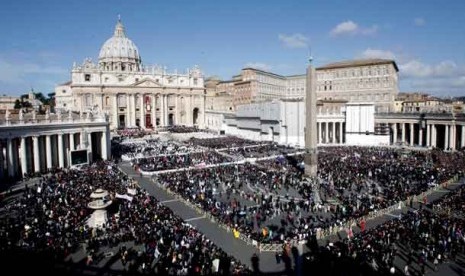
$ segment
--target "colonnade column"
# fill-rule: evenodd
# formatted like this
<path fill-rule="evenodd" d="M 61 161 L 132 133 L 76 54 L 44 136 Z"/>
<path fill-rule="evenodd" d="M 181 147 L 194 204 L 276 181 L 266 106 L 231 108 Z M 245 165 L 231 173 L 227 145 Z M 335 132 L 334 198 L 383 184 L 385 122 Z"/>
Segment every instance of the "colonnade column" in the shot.
<path fill-rule="evenodd" d="M 322 122 L 321 122 L 319 123 L 318 124 L 318 143 L 320 143 L 321 145 L 322 141 Z"/>
<path fill-rule="evenodd" d="M 70 151 L 75 150 L 75 144 L 74 137 L 74 133 L 69 133 L 69 139 Z"/>
<path fill-rule="evenodd" d="M 40 166 L 39 151 L 38 136 L 34 136 L 32 137 L 33 145 L 34 163 L 34 172 L 40 172 Z"/>
<path fill-rule="evenodd" d="M 3 145 L 1 139 L 0 142 L 0 179 L 4 177 L 4 162 L 3 149 Z"/>
<path fill-rule="evenodd" d="M 444 145 L 444 149 L 448 149 L 450 145 L 449 142 L 450 142 L 449 139 L 450 125 L 445 125 L 445 134 Z"/>
<path fill-rule="evenodd" d="M 141 94 L 140 97 L 140 109 L 139 107 L 140 115 L 140 127 L 144 128 L 146 127 L 145 122 L 145 115 L 144 104 L 145 98 L 143 94 Z"/>
<path fill-rule="evenodd" d="M 420 147 L 423 146 L 423 130 L 421 126 L 421 123 L 419 126 L 419 138 L 418 142 L 419 140 L 419 145 Z"/>
<path fill-rule="evenodd" d="M 455 124 L 451 124 L 453 125 L 450 125 L 450 140 L 449 147 L 452 149 L 450 150 L 455 150 L 456 148 L 456 128 Z"/>
<path fill-rule="evenodd" d="M 332 122 L 332 143 L 335 144 L 336 142 L 336 133 L 335 122 Z"/>
<path fill-rule="evenodd" d="M 342 144 L 343 144 L 343 123 L 341 122 L 339 122 L 339 143 Z"/>
<path fill-rule="evenodd" d="M 26 142 L 26 137 L 21 137 L 20 145 L 21 155 L 21 167 L 22 175 L 23 177 L 25 173 L 28 173 L 27 163 L 27 159 Z"/>
<path fill-rule="evenodd" d="M 465 125 L 462 125 L 461 128 L 462 129 L 461 134 L 461 143 L 460 147 L 465 147 Z"/>
<path fill-rule="evenodd" d="M 328 143 L 329 145 L 329 130 L 328 132 L 329 128 L 329 122 L 326 122 L 325 125 L 325 143 Z"/>
<path fill-rule="evenodd" d="M 437 142 L 436 144 L 437 138 L 436 140 L 437 132 L 436 125 L 433 124 L 431 127 L 432 129 L 431 133 L 432 133 L 431 139 L 431 143 L 433 147 L 437 147 Z"/>
<path fill-rule="evenodd" d="M 393 123 L 393 144 L 397 143 L 397 134 L 398 136 L 397 131 L 397 123 Z"/>
<path fill-rule="evenodd" d="M 50 135 L 46 135 L 45 139 L 46 143 L 46 157 L 47 169 L 53 168 L 52 167 L 52 160 L 51 139 Z"/>
<path fill-rule="evenodd" d="M 13 146 L 13 142 L 12 138 L 7 138 L 7 157 L 8 175 L 11 177 L 15 176 L 14 175 L 14 158 L 13 153 L 14 155 Z"/>
<path fill-rule="evenodd" d="M 88 146 L 87 147 L 90 152 L 92 152 L 92 132 L 88 132 L 87 135 Z"/>
<path fill-rule="evenodd" d="M 62 168 L 64 167 L 64 162 L 63 145 L 63 136 L 60 132 L 57 136 L 58 140 L 58 151 L 59 167 Z"/>
<path fill-rule="evenodd" d="M 413 146 L 414 144 L 414 124 L 412 123 L 409 124 L 410 128 L 410 146 Z"/>
<path fill-rule="evenodd" d="M 429 124 L 427 124 L 426 142 L 426 146 L 428 147 L 431 146 L 431 125 Z"/>
<path fill-rule="evenodd" d="M 401 137 L 401 141 L 402 143 L 406 142 L 406 137 L 405 133 L 406 135 L 405 131 L 406 127 L 405 129 L 405 123 L 401 123 L 401 129 L 402 127 L 401 132 L 402 130 Z"/>

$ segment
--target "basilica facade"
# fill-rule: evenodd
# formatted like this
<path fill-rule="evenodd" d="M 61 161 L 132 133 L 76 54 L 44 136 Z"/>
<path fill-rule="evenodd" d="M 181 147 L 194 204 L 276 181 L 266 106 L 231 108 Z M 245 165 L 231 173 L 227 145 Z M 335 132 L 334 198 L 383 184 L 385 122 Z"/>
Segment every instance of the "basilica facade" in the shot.
<path fill-rule="evenodd" d="M 154 128 L 176 125 L 198 126 L 203 129 L 205 122 L 205 92 L 203 75 L 199 68 L 195 66 L 183 73 L 173 72 L 169 74 L 164 66 L 144 66 L 138 48 L 127 36 L 122 21 L 118 20 L 113 35 L 101 47 L 97 64 L 87 57 L 81 65 L 74 64 L 71 73 L 71 81 L 55 87 L 56 99 L 56 108 L 58 112 L 70 110 L 85 113 L 97 113 L 102 112 L 109 115 L 111 129 L 130 127 Z"/>

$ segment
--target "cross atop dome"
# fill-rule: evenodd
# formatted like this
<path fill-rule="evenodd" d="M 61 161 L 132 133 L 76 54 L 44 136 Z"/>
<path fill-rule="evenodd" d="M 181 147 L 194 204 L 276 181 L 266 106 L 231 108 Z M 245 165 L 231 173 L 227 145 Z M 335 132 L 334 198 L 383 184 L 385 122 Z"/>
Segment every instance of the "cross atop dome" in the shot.
<path fill-rule="evenodd" d="M 121 17 L 122 16 L 118 15 L 118 21 L 115 27 L 114 36 L 117 37 L 126 37 L 125 30 L 125 29 L 121 21 Z"/>

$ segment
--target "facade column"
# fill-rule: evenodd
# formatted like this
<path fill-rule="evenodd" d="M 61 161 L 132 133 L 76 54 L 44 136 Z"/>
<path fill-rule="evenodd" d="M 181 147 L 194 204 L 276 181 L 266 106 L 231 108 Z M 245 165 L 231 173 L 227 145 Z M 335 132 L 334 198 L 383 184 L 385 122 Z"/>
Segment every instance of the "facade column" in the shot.
<path fill-rule="evenodd" d="M 130 99 L 130 95 L 128 94 L 126 94 L 126 117 L 125 126 L 126 128 L 130 126 L 131 124 L 131 116 Z"/>
<path fill-rule="evenodd" d="M 57 133 L 58 143 L 58 155 L 59 167 L 62 168 L 64 167 L 64 162 L 63 145 L 63 136 L 60 132 L 58 135 Z"/>
<path fill-rule="evenodd" d="M 34 172 L 40 172 L 40 166 L 39 151 L 38 136 L 34 136 L 32 137 L 33 145 L 34 163 Z"/>
<path fill-rule="evenodd" d="M 180 101 L 180 96 L 181 95 L 177 94 L 175 96 L 175 111 L 174 120 L 176 125 L 180 125 L 181 124 L 180 119 L 180 106 L 179 99 Z"/>
<path fill-rule="evenodd" d="M 108 145 L 107 141 L 108 137 L 107 136 L 107 132 L 105 131 L 103 131 L 101 137 L 101 156 L 103 160 L 107 160 L 108 158 L 108 152 L 107 145 Z"/>
<path fill-rule="evenodd" d="M 131 94 L 131 101 L 130 106 L 131 104 L 131 114 L 130 112 L 131 118 L 131 126 L 136 126 L 136 107 L 135 94 Z"/>
<path fill-rule="evenodd" d="M 401 123 L 401 129 L 402 127 L 401 132 L 402 130 L 401 137 L 401 141 L 402 143 L 406 142 L 405 123 Z"/>
<path fill-rule="evenodd" d="M 28 173 L 27 160 L 26 140 L 26 137 L 21 137 L 20 143 L 21 159 L 21 166 L 22 176 L 23 176 Z"/>
<path fill-rule="evenodd" d="M 316 142 L 321 144 L 322 142 L 322 123 L 320 122 L 316 124 L 318 124 L 318 135 L 317 139 L 318 138 L 317 140 L 319 140 Z"/>
<path fill-rule="evenodd" d="M 462 125 L 461 128 L 462 129 L 461 134 L 461 143 L 460 147 L 462 148 L 465 147 L 465 125 Z"/>
<path fill-rule="evenodd" d="M 145 98 L 143 94 L 141 94 L 140 97 L 140 105 L 139 109 L 140 113 L 140 124 L 139 124 L 141 128 L 146 128 L 145 121 L 145 115 L 144 104 Z"/>
<path fill-rule="evenodd" d="M 450 145 L 449 142 L 450 142 L 449 140 L 450 134 L 449 136 L 450 131 L 450 127 L 449 125 L 445 125 L 445 134 L 444 145 L 444 149 L 448 149 Z"/>
<path fill-rule="evenodd" d="M 419 124 L 419 141 L 418 139 L 419 143 L 419 146 L 422 147 L 423 145 L 423 130 L 421 126 L 421 124 Z"/>
<path fill-rule="evenodd" d="M 169 99 L 168 95 L 165 95 L 165 104 L 164 108 L 165 112 L 164 113 L 165 121 L 165 125 L 169 125 Z"/>
<path fill-rule="evenodd" d="M 118 116 L 118 111 L 117 94 L 114 94 L 110 97 L 112 98 L 111 113 L 113 118 L 112 120 L 112 124 L 115 129 L 116 129 L 119 127 Z"/>
<path fill-rule="evenodd" d="M 201 117 L 202 119 L 199 124 L 201 128 L 205 128 L 206 120 L 206 111 L 205 113 L 206 107 L 206 103 L 205 95 L 201 95 L 201 105 L 202 107 L 200 111 L 198 112 L 201 112 Z"/>
<path fill-rule="evenodd" d="M 52 148 L 51 142 L 51 138 L 50 135 L 46 135 L 45 139 L 46 143 L 46 159 L 47 169 L 51 169 L 52 167 L 52 152 L 51 148 Z"/>
<path fill-rule="evenodd" d="M 154 94 L 152 94 L 151 97 L 152 104 L 151 105 L 152 127 L 154 130 L 156 127 L 156 95 Z"/>
<path fill-rule="evenodd" d="M 397 143 L 397 135 L 398 137 L 397 128 L 397 123 L 393 123 L 393 144 Z"/>
<path fill-rule="evenodd" d="M 335 144 L 336 142 L 336 130 L 335 123 L 333 120 L 332 125 L 332 143 Z"/>
<path fill-rule="evenodd" d="M 165 125 L 165 115 L 164 117 L 165 109 L 165 104 L 164 106 L 165 99 L 165 95 L 163 94 L 161 94 L 159 98 L 160 102 L 160 125 L 164 127 Z"/>
<path fill-rule="evenodd" d="M 412 123 L 410 123 L 410 146 L 413 146 L 414 144 L 414 124 Z"/>
<path fill-rule="evenodd" d="M 188 126 L 192 126 L 193 125 L 192 102 L 192 97 L 190 94 L 186 97 L 185 97 L 187 105 L 186 115 L 187 123 Z"/>

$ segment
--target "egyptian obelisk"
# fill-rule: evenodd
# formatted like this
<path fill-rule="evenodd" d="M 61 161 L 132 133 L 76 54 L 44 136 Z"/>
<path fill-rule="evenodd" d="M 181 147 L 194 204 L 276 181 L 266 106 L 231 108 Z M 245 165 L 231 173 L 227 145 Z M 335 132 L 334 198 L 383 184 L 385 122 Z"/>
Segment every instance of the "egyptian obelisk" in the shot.
<path fill-rule="evenodd" d="M 317 177 L 317 135 L 316 100 L 316 77 L 315 70 L 312 65 L 312 59 L 310 56 L 309 63 L 307 68 L 306 81 L 306 88 L 305 117 L 306 121 L 305 130 L 305 147 L 306 151 L 304 159 L 305 176 L 310 177 Z"/>

